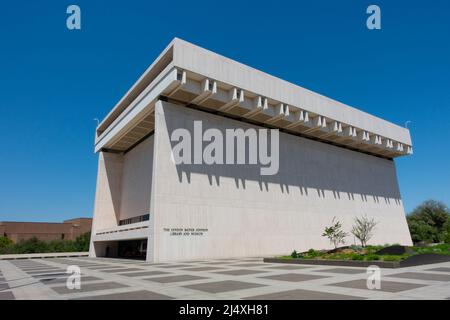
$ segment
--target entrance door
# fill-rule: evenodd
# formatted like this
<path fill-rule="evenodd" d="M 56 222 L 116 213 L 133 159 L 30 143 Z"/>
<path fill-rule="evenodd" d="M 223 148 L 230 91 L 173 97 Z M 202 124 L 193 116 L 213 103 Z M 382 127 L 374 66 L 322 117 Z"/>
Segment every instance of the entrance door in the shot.
<path fill-rule="evenodd" d="M 147 239 L 142 239 L 140 240 L 135 240 L 119 241 L 118 244 L 118 257 L 122 258 L 135 259 L 145 260 L 146 258 L 147 246 Z"/>

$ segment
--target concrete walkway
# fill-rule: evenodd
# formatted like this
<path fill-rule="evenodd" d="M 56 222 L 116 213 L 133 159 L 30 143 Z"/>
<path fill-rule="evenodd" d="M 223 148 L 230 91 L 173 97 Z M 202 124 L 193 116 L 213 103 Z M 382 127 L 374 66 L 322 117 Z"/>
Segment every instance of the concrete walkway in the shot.
<path fill-rule="evenodd" d="M 381 269 L 381 290 L 368 290 L 366 282 L 367 276 L 365 268 L 334 267 L 326 266 L 306 266 L 265 263 L 259 258 L 235 259 L 151 264 L 139 261 L 115 259 L 77 257 L 73 258 L 56 258 L 0 261 L 0 299 L 234 299 L 407 299 L 450 299 L 450 262 L 399 269 Z M 69 265 L 78 265 L 81 269 L 81 288 L 71 290 L 66 287 L 67 274 L 66 270 Z"/>

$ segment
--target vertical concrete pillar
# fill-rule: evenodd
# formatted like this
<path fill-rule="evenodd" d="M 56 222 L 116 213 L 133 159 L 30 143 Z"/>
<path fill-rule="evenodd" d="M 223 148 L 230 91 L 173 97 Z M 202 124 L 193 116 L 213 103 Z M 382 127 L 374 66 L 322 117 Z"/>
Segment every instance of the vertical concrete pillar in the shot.
<path fill-rule="evenodd" d="M 91 235 L 90 252 L 90 257 L 96 257 L 94 244 L 96 231 L 107 228 L 112 228 L 117 226 L 120 212 L 121 186 L 123 163 L 123 155 L 115 153 L 108 153 L 103 151 L 99 153 L 97 183 L 94 210 L 94 216 Z"/>

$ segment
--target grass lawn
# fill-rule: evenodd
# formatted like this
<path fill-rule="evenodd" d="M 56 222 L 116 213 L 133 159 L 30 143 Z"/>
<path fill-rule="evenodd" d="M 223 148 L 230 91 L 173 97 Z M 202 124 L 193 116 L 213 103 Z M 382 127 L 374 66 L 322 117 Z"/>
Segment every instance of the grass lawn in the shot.
<path fill-rule="evenodd" d="M 406 247 L 406 253 L 394 255 L 390 254 L 377 254 L 378 251 L 389 246 L 367 246 L 363 248 L 358 246 L 354 246 L 333 250 L 317 250 L 311 249 L 306 252 L 298 253 L 295 250 L 291 255 L 278 257 L 282 259 L 303 259 L 326 260 L 348 260 L 371 261 L 401 261 L 414 255 L 432 253 L 437 254 L 450 255 L 450 244 L 439 244 L 439 245 L 424 247 Z"/>

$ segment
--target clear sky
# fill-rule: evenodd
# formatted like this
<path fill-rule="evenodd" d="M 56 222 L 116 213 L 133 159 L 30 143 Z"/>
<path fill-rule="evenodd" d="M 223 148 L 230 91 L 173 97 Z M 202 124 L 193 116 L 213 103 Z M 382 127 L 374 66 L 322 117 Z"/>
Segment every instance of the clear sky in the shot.
<path fill-rule="evenodd" d="M 181 38 L 403 126 L 409 120 L 415 155 L 396 159 L 400 188 L 407 212 L 424 200 L 431 198 L 444 201 L 450 206 L 450 18 L 450 2 L 446 0 L 424 1 L 245 1 L 184 1 L 75 1 L 2 2 L 0 11 L 0 220 L 60 221 L 68 218 L 92 215 L 95 192 L 97 157 L 93 152 L 95 117 L 101 120 L 173 37 Z M 366 9 L 372 3 L 381 7 L 382 29 L 369 31 L 366 27 Z M 81 7 L 81 30 L 71 31 L 66 28 L 66 7 L 75 3 Z"/>

